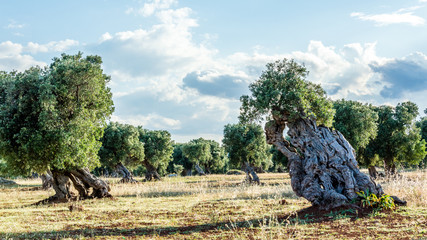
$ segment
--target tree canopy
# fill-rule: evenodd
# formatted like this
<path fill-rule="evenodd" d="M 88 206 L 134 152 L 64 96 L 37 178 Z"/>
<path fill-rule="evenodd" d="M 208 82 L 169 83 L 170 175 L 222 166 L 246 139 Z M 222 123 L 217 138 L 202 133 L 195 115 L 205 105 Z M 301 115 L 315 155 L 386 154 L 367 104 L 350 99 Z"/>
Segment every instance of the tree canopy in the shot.
<path fill-rule="evenodd" d="M 242 103 L 240 119 L 242 123 L 263 120 L 265 116 L 267 120 L 274 120 L 278 122 L 285 122 L 292 123 L 300 119 L 305 119 L 311 117 L 317 119 L 317 123 L 328 126 L 332 125 L 334 112 L 331 101 L 326 98 L 326 94 L 320 85 L 310 82 L 306 80 L 308 73 L 307 69 L 293 60 L 284 59 L 266 65 L 266 69 L 261 75 L 259 79 L 250 84 L 249 88 L 252 94 L 251 96 L 244 95 L 240 99 Z"/>
<path fill-rule="evenodd" d="M 246 162 L 255 167 L 261 167 L 267 170 L 272 164 L 269 152 L 269 147 L 266 142 L 264 132 L 261 126 L 254 124 L 228 124 L 224 126 L 224 136 L 223 141 L 224 147 L 228 155 L 231 167 L 240 168 L 244 167 Z"/>
<path fill-rule="evenodd" d="M 50 168 L 65 170 L 87 167 L 91 168 L 99 164 L 98 151 L 101 145 L 99 140 L 102 136 L 106 121 L 114 110 L 111 92 L 107 85 L 111 77 L 104 74 L 101 66 L 102 62 L 100 56 L 88 56 L 84 58 L 81 53 L 74 55 L 62 54 L 60 58 L 54 58 L 52 64 L 44 69 L 34 67 L 22 72 L 0 73 L 0 153 L 5 159 L 10 168 L 22 174 L 26 174 L 30 171 L 43 172 Z"/>
<path fill-rule="evenodd" d="M 410 164 L 417 164 L 426 156 L 425 145 L 425 141 L 421 139 L 420 129 L 415 126 L 415 120 L 418 114 L 418 108 L 416 104 L 408 101 L 408 102 L 399 103 L 396 107 L 388 106 L 384 106 L 376 107 L 375 110 L 378 114 L 378 130 L 376 138 L 367 145 L 367 150 L 371 155 L 372 158 L 375 153 L 379 156 L 379 158 L 384 160 L 384 166 L 388 174 L 393 174 L 395 171 L 396 163 L 400 163 L 404 162 Z"/>
<path fill-rule="evenodd" d="M 102 138 L 102 145 L 99 151 L 100 159 L 102 164 L 114 168 L 117 164 L 121 163 L 128 167 L 135 167 L 141 164 L 144 159 L 144 145 L 139 139 L 139 133 L 137 128 L 131 125 L 126 124 L 122 124 L 115 122 L 110 122 L 104 131 L 104 134 Z"/>
<path fill-rule="evenodd" d="M 169 163 L 172 159 L 173 146 L 173 142 L 171 139 L 171 135 L 168 131 L 162 130 L 150 130 L 138 127 L 139 136 L 139 140 L 144 144 L 144 149 L 145 155 L 144 159 L 143 164 L 147 169 L 148 172 L 158 172 L 162 174 L 165 173 Z"/>
<path fill-rule="evenodd" d="M 195 165 L 200 165 L 203 169 L 209 173 L 219 172 L 225 167 L 228 160 L 225 154 L 224 148 L 217 142 L 213 140 L 208 140 L 201 138 L 191 140 L 189 143 L 182 146 L 182 150 L 183 156 L 187 158 Z"/>
<path fill-rule="evenodd" d="M 368 160 L 368 162 L 363 162 L 363 152 L 369 142 L 377 136 L 377 127 L 378 113 L 374 111 L 373 106 L 355 101 L 341 99 L 333 102 L 333 105 L 336 112 L 334 119 L 333 127 L 337 130 L 341 132 L 355 150 L 357 159 L 360 164 L 365 163 L 365 165 L 370 165 Z"/>

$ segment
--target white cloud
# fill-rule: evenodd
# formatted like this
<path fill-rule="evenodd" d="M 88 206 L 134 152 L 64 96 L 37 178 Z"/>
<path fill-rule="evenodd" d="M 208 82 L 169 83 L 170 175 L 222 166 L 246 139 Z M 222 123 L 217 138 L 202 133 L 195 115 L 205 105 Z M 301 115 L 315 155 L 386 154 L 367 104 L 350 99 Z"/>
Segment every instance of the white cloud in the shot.
<path fill-rule="evenodd" d="M 413 26 L 419 26 L 425 24 L 425 19 L 419 16 L 414 15 L 414 10 L 420 8 L 420 6 L 414 6 L 416 7 L 398 9 L 400 10 L 392 13 L 374 14 L 368 15 L 370 14 L 366 14 L 359 12 L 353 12 L 350 16 L 366 21 L 371 21 L 375 22 L 377 26 L 387 26 L 385 25 L 404 23 L 409 24 Z"/>
<path fill-rule="evenodd" d="M 173 129 L 171 130 L 180 129 L 181 127 L 181 121 L 174 119 L 161 116 L 155 113 L 151 113 L 147 115 L 135 115 L 127 117 L 126 116 L 122 117 L 114 115 L 111 117 L 111 121 L 115 121 L 123 123 L 130 124 L 136 126 L 143 126 L 144 128 L 155 129 Z"/>
<path fill-rule="evenodd" d="M 11 29 L 20 29 L 25 27 L 25 24 L 22 24 L 18 23 L 14 20 L 10 20 L 8 25 L 4 28 Z"/>
<path fill-rule="evenodd" d="M 100 39 L 100 42 L 103 42 L 111 39 L 114 37 L 109 33 L 107 32 L 103 34 Z"/>
<path fill-rule="evenodd" d="M 52 41 L 46 44 L 41 44 L 30 42 L 28 43 L 26 49 L 25 47 L 25 51 L 27 51 L 33 53 L 33 54 L 41 52 L 45 53 L 46 52 L 62 52 L 67 50 L 71 47 L 78 46 L 79 42 L 75 40 L 67 39 L 66 40 L 58 41 Z"/>
<path fill-rule="evenodd" d="M 143 15 L 141 16 L 147 17 L 152 15 L 158 10 L 168 9 L 173 5 L 177 3 L 177 0 L 152 0 L 144 4 L 142 8 L 137 9 L 133 8 L 129 8 L 126 10 L 126 14 L 132 14 L 130 13 L 138 14 Z"/>
<path fill-rule="evenodd" d="M 43 66 L 47 64 L 40 61 L 35 60 L 32 56 L 24 54 L 23 53 L 24 48 L 21 44 L 13 43 L 11 41 L 8 41 L 0 43 L 0 70 L 5 71 L 10 71 L 15 70 L 22 71 L 36 65 Z"/>

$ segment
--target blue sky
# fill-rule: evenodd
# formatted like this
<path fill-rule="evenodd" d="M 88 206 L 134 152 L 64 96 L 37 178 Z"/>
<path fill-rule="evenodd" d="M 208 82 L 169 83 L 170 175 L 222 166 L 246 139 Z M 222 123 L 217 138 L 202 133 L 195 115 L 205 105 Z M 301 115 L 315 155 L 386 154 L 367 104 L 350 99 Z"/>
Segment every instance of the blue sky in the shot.
<path fill-rule="evenodd" d="M 418 103 L 421 111 L 427 107 L 427 0 L 393 1 L 331 1 L 237 0 L 233 1 L 167 0 L 125 1 L 110 0 L 88 1 L 19 0 L 15 1 L 3 1 L 0 10 L 0 71 L 24 70 L 34 65 L 48 65 L 53 57 L 58 56 L 63 52 L 71 54 L 82 51 L 86 54 L 97 54 L 103 58 L 105 72 L 113 77 L 111 83 L 116 110 L 111 120 L 147 127 L 151 129 L 165 129 L 171 132 L 174 139 L 182 142 L 199 137 L 221 140 L 223 127 L 226 123 L 236 123 L 240 105 L 239 96 L 248 93 L 248 84 L 258 78 L 266 63 L 287 57 L 305 64 L 310 71 L 309 80 L 321 84 L 332 99 L 346 98 L 376 104 L 394 104 L 408 100 Z"/>

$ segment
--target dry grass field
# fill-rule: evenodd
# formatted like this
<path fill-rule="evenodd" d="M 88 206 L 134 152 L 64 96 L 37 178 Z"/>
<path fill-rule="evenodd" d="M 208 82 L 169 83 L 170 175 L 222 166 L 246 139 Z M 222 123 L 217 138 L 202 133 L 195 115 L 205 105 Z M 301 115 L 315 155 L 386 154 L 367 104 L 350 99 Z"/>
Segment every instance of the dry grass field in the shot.
<path fill-rule="evenodd" d="M 427 171 L 403 172 L 403 177 L 390 181 L 382 180 L 378 181 L 387 193 L 398 196 L 408 201 L 408 206 L 399 208 L 393 212 L 380 212 L 360 213 L 355 210 L 344 209 L 327 212 L 310 212 L 310 204 L 305 200 L 296 196 L 292 191 L 288 174 L 260 174 L 263 185 L 258 186 L 241 184 L 244 176 L 213 175 L 202 177 L 185 177 L 165 178 L 161 181 L 135 184 L 119 184 L 117 179 L 106 179 L 111 183 L 113 199 L 95 199 L 72 203 L 64 203 L 36 206 L 32 204 L 53 194 L 53 190 L 43 191 L 38 188 L 41 184 L 41 180 L 17 180 L 20 186 L 0 188 L 0 239 L 153 239 L 377 239 L 427 239 Z"/>

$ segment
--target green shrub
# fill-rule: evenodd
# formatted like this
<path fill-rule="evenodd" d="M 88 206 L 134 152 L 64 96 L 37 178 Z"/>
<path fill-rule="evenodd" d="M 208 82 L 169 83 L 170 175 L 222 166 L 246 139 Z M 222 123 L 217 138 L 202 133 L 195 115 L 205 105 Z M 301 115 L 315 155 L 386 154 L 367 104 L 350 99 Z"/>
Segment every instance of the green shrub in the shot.
<path fill-rule="evenodd" d="M 375 209 L 376 210 L 394 210 L 396 206 L 395 205 L 394 200 L 390 195 L 384 194 L 380 197 L 377 196 L 373 193 L 369 193 L 369 190 L 366 190 L 366 192 L 363 191 L 357 192 L 358 196 L 363 200 L 361 200 L 362 206 L 366 208 L 371 207 Z"/>

